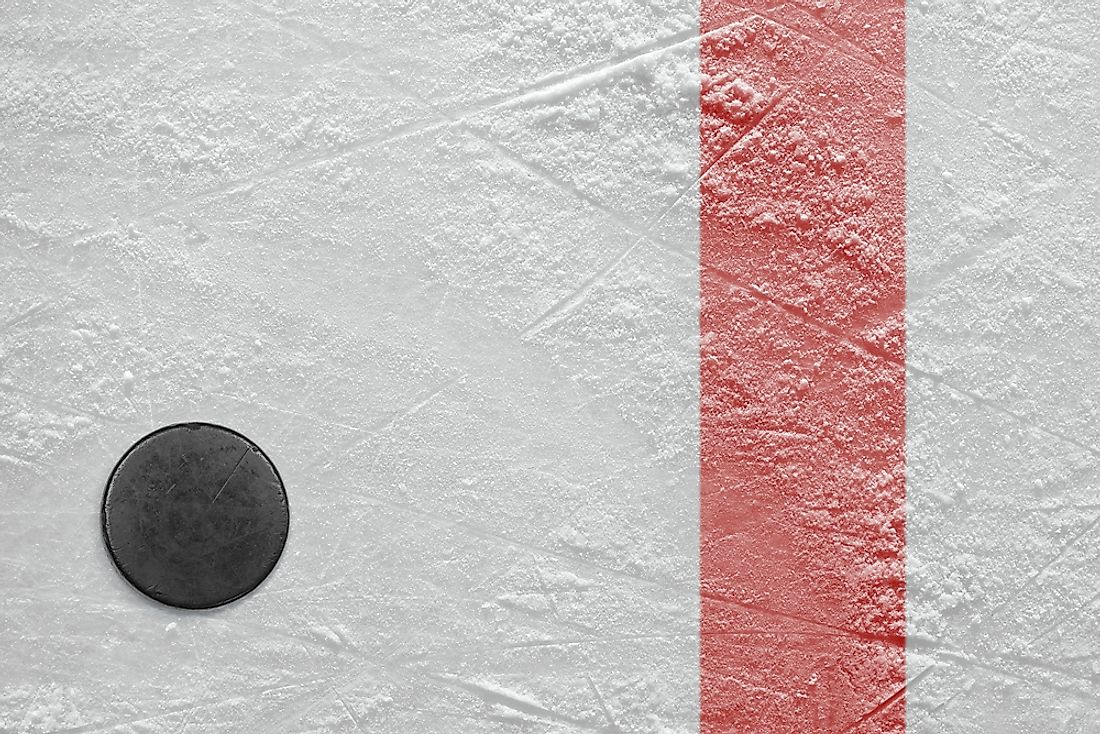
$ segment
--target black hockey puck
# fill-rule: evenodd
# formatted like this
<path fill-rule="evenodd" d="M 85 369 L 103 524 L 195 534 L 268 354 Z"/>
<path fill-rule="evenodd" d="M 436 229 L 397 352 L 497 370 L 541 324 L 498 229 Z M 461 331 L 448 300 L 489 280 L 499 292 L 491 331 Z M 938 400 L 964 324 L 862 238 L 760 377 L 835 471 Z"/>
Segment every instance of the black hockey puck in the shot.
<path fill-rule="evenodd" d="M 237 432 L 208 423 L 189 423 L 166 426 L 142 438 L 123 455 L 110 476 L 103 500 L 102 521 L 106 546 L 120 573 L 140 592 L 162 603 L 188 609 L 206 609 L 232 602 L 256 588 L 274 568 L 286 543 L 289 526 L 289 511 L 284 485 L 274 465 L 258 446 Z"/>

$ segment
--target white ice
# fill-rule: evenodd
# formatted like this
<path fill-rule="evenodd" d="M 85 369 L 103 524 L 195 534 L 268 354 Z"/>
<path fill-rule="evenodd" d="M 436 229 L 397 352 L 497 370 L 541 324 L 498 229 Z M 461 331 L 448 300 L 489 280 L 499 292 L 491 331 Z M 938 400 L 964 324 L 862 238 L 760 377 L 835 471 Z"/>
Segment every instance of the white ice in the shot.
<path fill-rule="evenodd" d="M 9 1 L 0 10 L 0 665 L 0 732 L 65 732 L 687 732 L 697 727 L 697 141 L 696 6 L 681 0 L 513 2 L 336 2 L 40 3 Z M 291 540 L 275 573 L 250 597 L 212 613 L 185 613 L 147 601 L 115 574 L 100 538 L 98 511 L 103 484 L 120 453 L 152 428 L 183 420 L 210 420 L 246 433 L 272 457 L 286 480 L 291 506 Z"/>

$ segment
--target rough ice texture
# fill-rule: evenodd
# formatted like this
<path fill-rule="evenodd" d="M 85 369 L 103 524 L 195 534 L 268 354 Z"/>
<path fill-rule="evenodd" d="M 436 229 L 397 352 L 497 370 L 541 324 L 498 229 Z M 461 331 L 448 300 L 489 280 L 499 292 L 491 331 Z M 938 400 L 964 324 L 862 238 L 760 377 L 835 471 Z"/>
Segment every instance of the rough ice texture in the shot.
<path fill-rule="evenodd" d="M 1086 0 L 991 2 L 924 0 L 910 4 L 908 22 L 908 193 L 909 352 L 908 439 L 909 729 L 916 733 L 976 734 L 1100 731 L 1100 407 L 1098 395 L 1100 280 L 1098 195 L 1100 187 L 1100 25 L 1095 4 Z"/>
<path fill-rule="evenodd" d="M 697 10 L 691 2 L 253 2 L 5 4 L 0 13 L 0 616 L 0 731 L 297 732 L 689 732 L 697 728 Z M 127 447 L 152 427 L 191 418 L 223 423 L 255 439 L 283 472 L 291 504 L 291 539 L 275 573 L 247 599 L 211 613 L 184 613 L 148 602 L 115 574 L 101 543 L 97 512 L 107 472 Z"/>
<path fill-rule="evenodd" d="M 707 733 L 750 732 L 757 734 L 902 734 L 904 730 L 904 425 L 905 411 L 904 328 L 904 6 L 897 0 L 774 3 L 703 1 L 702 87 L 701 294 L 701 730 Z"/>

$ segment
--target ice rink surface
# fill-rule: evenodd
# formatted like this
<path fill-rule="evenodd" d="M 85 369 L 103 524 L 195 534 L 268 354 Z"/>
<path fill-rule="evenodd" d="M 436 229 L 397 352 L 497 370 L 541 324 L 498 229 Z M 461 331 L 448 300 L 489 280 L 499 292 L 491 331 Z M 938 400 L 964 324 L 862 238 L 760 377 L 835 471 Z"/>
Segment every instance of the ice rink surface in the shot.
<path fill-rule="evenodd" d="M 1100 25 L 1094 4 L 1085 0 L 956 2 L 929 0 L 910 4 L 908 15 L 908 493 L 908 731 L 932 734 L 1082 733 L 1100 731 L 1100 320 L 1100 210 Z"/>
<path fill-rule="evenodd" d="M 0 376 L 0 732 L 687 732 L 697 728 L 697 9 L 689 2 L 277 2 L 6 3 L 0 14 Z M 103 484 L 120 454 L 152 428 L 183 420 L 210 420 L 246 433 L 272 458 L 285 479 L 292 513 L 289 545 L 273 575 L 250 597 L 212 613 L 187 613 L 154 604 L 127 587 L 103 551 L 98 514 Z"/>
<path fill-rule="evenodd" d="M 412 1 L 7 2 L 0 16 L 0 732 L 152 732 L 611 732 L 677 734 L 698 730 L 699 7 L 683 0 Z M 907 730 L 924 734 L 1084 734 L 1100 730 L 1100 257 L 1100 20 L 1089 0 L 916 0 L 907 6 L 907 679 Z M 146 600 L 114 571 L 99 534 L 100 495 L 113 464 L 132 443 L 156 427 L 188 419 L 218 422 L 247 434 L 272 458 L 287 483 L 291 539 L 275 572 L 249 598 L 209 613 L 181 612 Z M 838 13 L 847 0 L 794 0 L 796 12 Z"/>

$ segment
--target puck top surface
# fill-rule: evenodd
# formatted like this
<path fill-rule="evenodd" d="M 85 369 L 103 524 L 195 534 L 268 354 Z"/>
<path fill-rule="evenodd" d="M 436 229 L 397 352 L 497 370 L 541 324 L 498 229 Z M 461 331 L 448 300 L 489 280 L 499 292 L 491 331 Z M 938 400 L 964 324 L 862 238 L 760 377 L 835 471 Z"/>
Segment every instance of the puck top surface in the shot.
<path fill-rule="evenodd" d="M 284 486 L 276 468 L 260 448 L 239 433 L 206 422 L 171 425 L 145 436 L 126 452 L 111 474 L 104 497 L 102 515 L 104 537 L 109 552 L 122 575 L 138 590 L 161 603 L 188 609 L 212 608 L 238 599 L 256 588 L 274 568 L 285 544 L 289 528 L 289 510 Z"/>

